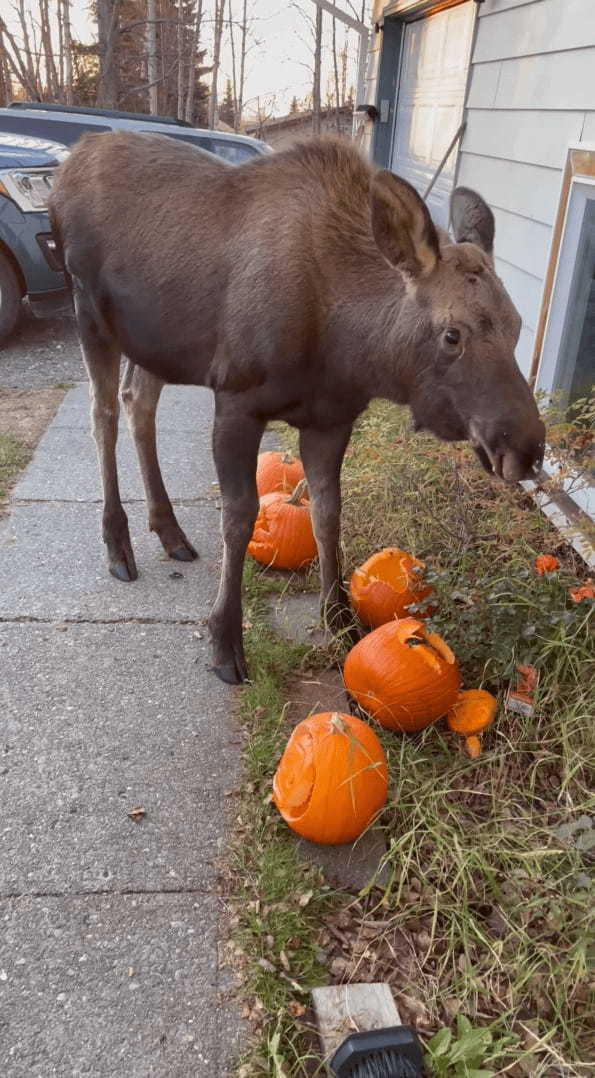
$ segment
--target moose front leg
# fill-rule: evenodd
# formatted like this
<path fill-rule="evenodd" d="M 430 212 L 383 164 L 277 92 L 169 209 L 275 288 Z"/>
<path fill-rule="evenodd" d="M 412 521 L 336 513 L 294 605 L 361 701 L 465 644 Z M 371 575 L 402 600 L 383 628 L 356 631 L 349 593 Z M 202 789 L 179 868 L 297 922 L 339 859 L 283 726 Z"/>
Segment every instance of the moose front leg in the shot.
<path fill-rule="evenodd" d="M 212 640 L 215 672 L 225 683 L 236 684 L 247 679 L 247 671 L 243 646 L 241 589 L 243 567 L 246 549 L 251 537 L 258 510 L 258 499 L 255 474 L 258 451 L 265 424 L 241 413 L 236 400 L 219 393 L 216 397 L 216 411 L 213 435 L 213 451 L 222 498 L 222 530 L 224 545 L 223 561 L 218 595 L 208 622 Z"/>
<path fill-rule="evenodd" d="M 343 457 L 351 435 L 352 424 L 323 431 L 305 429 L 300 432 L 300 450 L 310 493 L 313 527 L 318 549 L 320 566 L 322 612 L 326 622 L 333 629 L 346 628 L 354 619 L 349 610 L 341 574 L 340 541 L 340 523 L 341 503 L 340 474 Z"/>
<path fill-rule="evenodd" d="M 152 374 L 128 361 L 120 387 L 120 392 L 126 411 L 129 425 L 135 444 L 146 495 L 149 529 L 157 534 L 165 551 L 171 558 L 181 561 L 190 561 L 197 557 L 196 551 L 177 522 L 162 476 L 157 453 L 156 412 L 164 383 Z"/>

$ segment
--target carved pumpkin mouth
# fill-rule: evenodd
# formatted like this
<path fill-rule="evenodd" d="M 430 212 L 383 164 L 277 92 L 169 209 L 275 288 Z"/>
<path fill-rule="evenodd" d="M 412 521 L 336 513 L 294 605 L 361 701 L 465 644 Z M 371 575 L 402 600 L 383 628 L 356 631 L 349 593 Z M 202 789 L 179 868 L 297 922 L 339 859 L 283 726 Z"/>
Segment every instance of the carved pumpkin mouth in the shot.
<path fill-rule="evenodd" d="M 441 670 L 440 661 L 446 662 L 452 665 L 456 664 L 456 656 L 439 634 L 428 632 L 422 622 L 412 618 L 406 618 L 397 622 L 398 628 L 395 635 L 400 642 L 412 647 L 420 647 L 419 655 L 438 672 Z"/>
<path fill-rule="evenodd" d="M 284 810 L 289 820 L 298 820 L 306 811 L 311 801 L 316 780 L 314 741 L 308 729 L 296 729 L 289 744 L 292 757 L 291 766 L 284 769 L 275 776 L 274 791 L 275 800 L 284 805 Z"/>
<path fill-rule="evenodd" d="M 288 742 L 275 774 L 273 782 L 273 800 L 285 820 L 297 833 L 310 840 L 325 844 L 339 844 L 353 841 L 367 826 L 386 801 L 388 780 L 386 760 L 381 744 L 372 729 L 360 719 L 344 713 L 328 712 L 309 716 L 296 726 Z"/>

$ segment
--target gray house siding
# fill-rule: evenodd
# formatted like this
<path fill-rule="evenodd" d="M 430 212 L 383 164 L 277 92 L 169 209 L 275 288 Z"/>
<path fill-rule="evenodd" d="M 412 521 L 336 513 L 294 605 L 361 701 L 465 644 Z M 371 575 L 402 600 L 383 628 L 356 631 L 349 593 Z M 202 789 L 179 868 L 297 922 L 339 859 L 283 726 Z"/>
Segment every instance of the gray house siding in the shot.
<path fill-rule="evenodd" d="M 467 127 L 460 154 L 457 182 L 478 189 L 491 205 L 496 218 L 496 266 L 523 318 L 523 328 L 516 356 L 523 371 L 529 373 L 553 226 L 557 210 L 563 169 L 569 144 L 595 140 L 595 0 L 487 0 L 481 5 L 471 67 L 467 107 Z"/>

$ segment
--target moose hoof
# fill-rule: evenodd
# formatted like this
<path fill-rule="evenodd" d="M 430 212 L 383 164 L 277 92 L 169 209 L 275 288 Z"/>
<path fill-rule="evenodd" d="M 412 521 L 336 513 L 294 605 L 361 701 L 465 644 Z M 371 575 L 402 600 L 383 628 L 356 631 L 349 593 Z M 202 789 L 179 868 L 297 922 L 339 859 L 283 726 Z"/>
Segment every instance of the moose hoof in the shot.
<path fill-rule="evenodd" d="M 241 684 L 247 680 L 247 668 L 240 669 L 237 663 L 233 662 L 225 664 L 211 667 L 213 671 L 220 680 L 226 684 L 233 685 L 237 685 Z"/>
<path fill-rule="evenodd" d="M 214 661 L 212 669 L 219 679 L 227 684 L 234 685 L 241 684 L 248 680 L 248 670 L 241 646 L 237 648 L 231 648 L 222 652 L 215 648 Z"/>
<path fill-rule="evenodd" d="M 189 544 L 181 545 L 170 551 L 169 555 L 172 559 L 183 562 L 190 562 L 196 559 L 198 555 L 195 549 Z"/>
<path fill-rule="evenodd" d="M 111 563 L 110 562 L 109 569 L 110 574 L 122 582 L 132 582 L 138 578 L 138 572 L 135 565 L 129 566 L 125 561 L 120 561 Z"/>

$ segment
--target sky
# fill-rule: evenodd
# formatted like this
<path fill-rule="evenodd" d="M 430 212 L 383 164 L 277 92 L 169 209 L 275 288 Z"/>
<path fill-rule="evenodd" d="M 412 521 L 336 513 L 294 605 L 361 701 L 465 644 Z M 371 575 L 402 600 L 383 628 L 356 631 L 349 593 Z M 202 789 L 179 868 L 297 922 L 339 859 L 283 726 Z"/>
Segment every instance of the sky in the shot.
<path fill-rule="evenodd" d="M 275 95 L 275 114 L 282 114 L 288 111 L 294 94 L 300 100 L 310 93 L 312 88 L 313 46 L 313 21 L 316 6 L 309 0 L 292 3 L 287 0 L 248 0 L 254 21 L 250 36 L 252 41 L 247 61 L 247 74 L 245 98 L 248 112 L 257 104 L 254 97 Z M 325 13 L 324 20 L 322 95 L 324 101 L 328 81 L 332 74 L 331 29 L 333 19 Z M 348 87 L 356 82 L 358 36 L 351 30 L 347 37 L 350 62 L 348 77 Z M 231 73 L 231 56 L 228 45 L 221 60 L 224 77 Z M 346 30 L 344 26 L 337 25 L 337 50 L 343 49 Z M 234 15 L 240 11 L 241 0 L 232 0 Z M 348 11 L 348 6 L 341 2 L 337 5 Z"/>
<path fill-rule="evenodd" d="M 293 97 L 304 98 L 312 89 L 312 20 L 315 13 L 315 6 L 312 0 L 248 0 L 248 10 L 252 18 L 245 93 L 246 114 L 255 113 L 259 97 L 274 105 L 274 114 L 280 115 L 288 111 Z M 95 35 L 96 29 L 88 14 L 89 6 L 87 0 L 72 0 L 71 15 L 73 35 L 87 42 Z M 332 17 L 325 13 L 324 20 L 322 91 L 323 102 L 332 70 L 331 33 Z M 350 59 L 348 87 L 356 82 L 358 38 L 355 32 L 349 31 L 348 46 Z M 222 96 L 226 77 L 231 74 L 231 52 L 227 44 L 222 54 L 220 90 Z M 362 0 L 340 0 L 336 0 L 337 7 L 353 15 L 356 11 L 361 18 Z M 337 24 L 337 45 L 340 52 L 345 40 L 345 28 Z M 207 23 L 203 37 L 204 45 L 211 49 L 211 26 Z M 242 0 L 231 0 L 234 17 L 238 18 L 241 12 Z M 205 18 L 208 19 L 213 6 L 211 0 L 205 0 Z"/>

